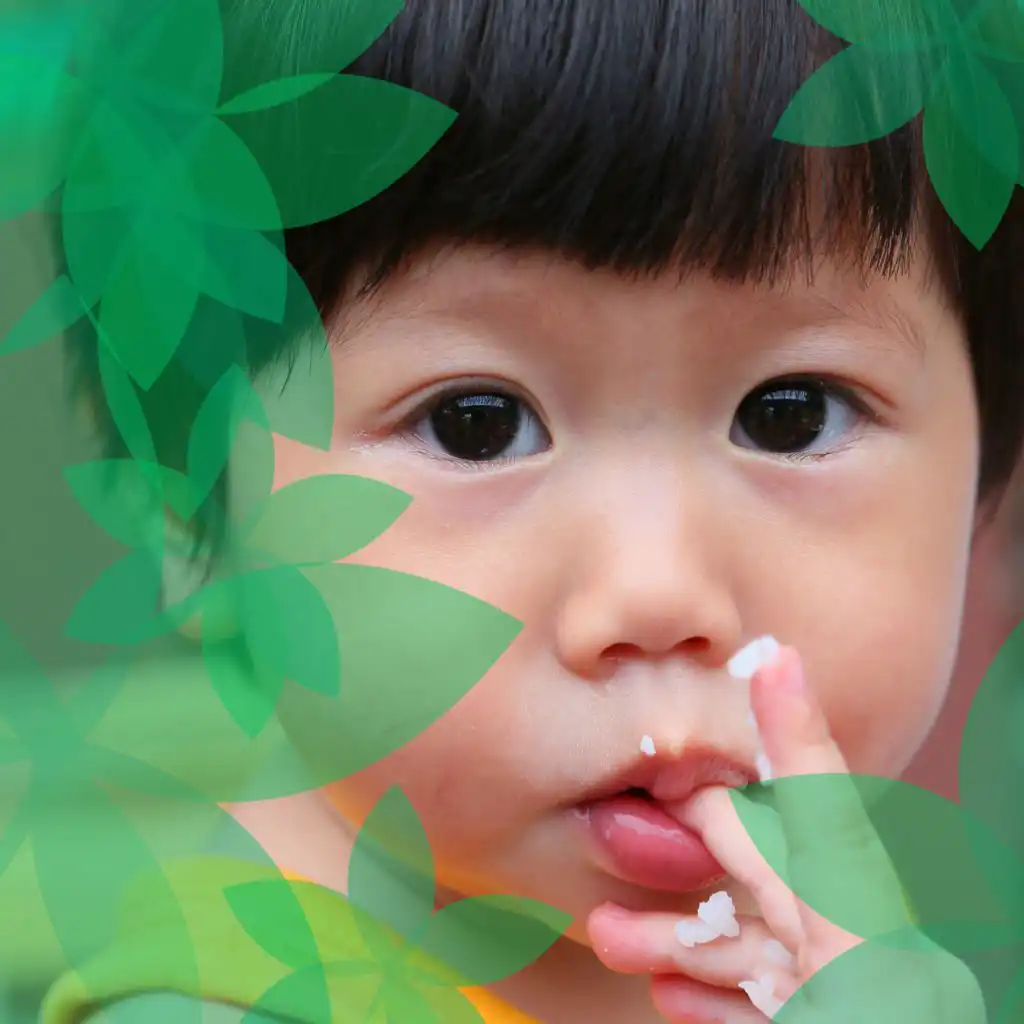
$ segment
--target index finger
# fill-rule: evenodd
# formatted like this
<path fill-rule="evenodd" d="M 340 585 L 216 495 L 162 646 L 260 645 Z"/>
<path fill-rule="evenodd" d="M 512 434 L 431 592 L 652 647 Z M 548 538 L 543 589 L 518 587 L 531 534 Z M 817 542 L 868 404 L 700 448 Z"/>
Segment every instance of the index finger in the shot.
<path fill-rule="evenodd" d="M 822 914 L 836 925 L 857 921 L 859 937 L 896 930 L 912 923 L 905 895 L 887 852 L 872 823 L 844 757 L 834 739 L 819 702 L 805 679 L 801 658 L 795 649 L 782 647 L 775 658 L 753 675 L 750 695 L 765 751 L 777 777 L 772 789 L 786 843 L 789 882 L 801 904 L 808 903 L 818 913 L 804 913 L 807 937 L 813 940 L 828 924 L 817 915 Z"/>

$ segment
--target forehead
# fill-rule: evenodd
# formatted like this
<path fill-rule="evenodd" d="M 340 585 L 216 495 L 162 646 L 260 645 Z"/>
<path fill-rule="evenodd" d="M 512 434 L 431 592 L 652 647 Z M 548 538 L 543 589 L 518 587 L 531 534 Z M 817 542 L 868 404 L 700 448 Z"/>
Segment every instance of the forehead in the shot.
<path fill-rule="evenodd" d="M 920 360 L 926 352 L 928 335 L 938 320 L 948 324 L 952 309 L 924 249 L 899 271 L 885 275 L 865 273 L 822 256 L 811 264 L 795 264 L 787 278 L 772 284 L 723 280 L 701 272 L 624 275 L 608 269 L 588 269 L 568 259 L 538 251 L 509 251 L 474 245 L 440 246 L 412 260 L 368 299 L 349 308 L 337 334 L 354 340 L 365 328 L 398 324 L 445 324 L 515 336 L 526 346 L 533 339 L 547 345 L 560 328 L 589 321 L 621 326 L 628 335 L 647 320 L 675 321 L 681 330 L 712 319 L 741 329 L 769 322 L 777 329 L 854 328 L 866 335 L 885 335 Z"/>

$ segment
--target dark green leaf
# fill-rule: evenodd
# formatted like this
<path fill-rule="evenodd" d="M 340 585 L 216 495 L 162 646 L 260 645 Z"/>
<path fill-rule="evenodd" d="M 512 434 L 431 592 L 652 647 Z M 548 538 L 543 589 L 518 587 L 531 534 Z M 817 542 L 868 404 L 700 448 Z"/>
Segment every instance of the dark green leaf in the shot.
<path fill-rule="evenodd" d="M 0 132 L 8 158 L 0 162 L 0 220 L 14 219 L 37 207 L 54 192 L 66 177 L 72 146 L 69 137 L 74 122 L 82 117 L 85 95 L 80 82 L 66 73 L 60 61 L 26 53 L 1 52 L 0 57 Z"/>
<path fill-rule="evenodd" d="M 341 667 L 338 640 L 332 617 L 316 587 L 299 570 L 287 566 L 247 574 L 238 578 L 240 614 L 243 618 L 249 652 L 255 666 L 269 677 L 287 680 L 315 693 L 332 697 L 339 692 Z"/>
<path fill-rule="evenodd" d="M 99 460 L 66 467 L 63 473 L 77 500 L 93 521 L 118 541 L 132 547 L 139 547 L 151 543 L 155 533 L 159 534 L 159 525 L 154 522 L 154 508 L 159 509 L 150 476 L 133 459 Z"/>
<path fill-rule="evenodd" d="M 385 794 L 366 818 L 356 837 L 348 867 L 348 897 L 354 906 L 361 908 L 370 918 L 387 926 L 408 940 L 412 940 L 433 910 L 435 886 L 433 859 L 428 839 L 414 808 L 398 787 L 394 787 Z M 369 945 L 372 936 L 365 936 Z"/>
<path fill-rule="evenodd" d="M 224 894 L 231 908 L 248 935 L 273 957 L 294 970 L 319 965 L 319 953 L 315 938 L 290 883 L 283 879 L 279 881 L 256 881 L 226 888 Z"/>
<path fill-rule="evenodd" d="M 286 106 L 230 119 L 232 125 L 258 160 L 272 186 L 284 227 L 299 227 L 327 220 L 370 200 L 409 171 L 437 143 L 456 118 L 451 110 L 417 93 L 374 79 L 345 75 Z"/>
<path fill-rule="evenodd" d="M 411 497 L 404 492 L 373 479 L 341 474 L 322 474 L 303 479 L 274 492 L 249 527 L 249 544 L 285 564 L 310 565 L 338 561 L 360 550 L 389 529 L 409 506 Z"/>
<path fill-rule="evenodd" d="M 325 966 L 317 965 L 289 975 L 269 988 L 252 1007 L 243 1019 L 243 1024 L 266 1024 L 266 1014 L 282 1017 L 287 1020 L 301 1021 L 305 1024 L 368 1024 L 367 1009 L 372 1005 L 379 986 L 379 979 L 368 975 L 355 975 L 342 979 L 334 978 L 328 979 Z"/>
<path fill-rule="evenodd" d="M 534 900 L 508 895 L 493 895 L 466 898 L 442 908 L 433 914 L 417 944 L 425 953 L 452 968 L 474 985 L 486 986 L 510 977 L 535 962 L 559 940 L 572 923 L 571 915 Z"/>
<path fill-rule="evenodd" d="M 914 118 L 925 107 L 937 70 L 935 57 L 919 53 L 896 53 L 853 45 L 831 58 L 806 81 L 787 108 L 775 129 L 774 138 L 809 146 L 836 147 L 854 145 L 885 137 Z"/>
<path fill-rule="evenodd" d="M 137 29 L 123 50 L 111 54 L 125 89 L 125 97 L 170 109 L 203 113 L 213 111 L 219 98 L 223 68 L 223 40 L 219 0 L 175 0 L 174 4 L 160 4 Z"/>
<path fill-rule="evenodd" d="M 161 375 L 180 344 L 195 311 L 199 292 L 171 266 L 156 258 L 150 246 L 133 235 L 106 285 L 100 305 L 99 320 L 106 341 L 130 375 L 145 389 L 149 389 Z"/>
<path fill-rule="evenodd" d="M 229 368 L 210 390 L 194 419 L 189 437 L 187 459 L 189 479 L 204 498 L 209 494 L 226 467 L 229 454 L 235 442 L 237 428 L 242 418 L 253 413 L 256 404 L 249 381 L 240 367 Z"/>
<path fill-rule="evenodd" d="M 193 135 L 183 156 L 182 180 L 170 181 L 168 202 L 181 212 L 188 213 L 194 201 L 200 204 L 206 222 L 234 229 L 264 231 L 278 231 L 283 227 L 273 186 L 243 140 L 221 121 L 210 117 Z"/>
<path fill-rule="evenodd" d="M 866 43 L 882 48 L 903 48 L 923 47 L 954 37 L 961 30 L 952 8 L 943 3 L 936 3 L 931 0 L 798 0 L 799 4 L 814 20 L 833 34 L 851 43 Z"/>
<path fill-rule="evenodd" d="M 388 1024 L 447 1024 L 446 1020 L 438 1016 L 435 1010 L 422 994 L 410 985 L 396 979 L 386 979 L 381 986 L 381 993 L 383 1004 L 386 1009 Z"/>
<path fill-rule="evenodd" d="M 261 665 L 250 672 L 239 672 L 237 666 L 221 658 L 218 647 L 210 640 L 208 631 L 204 629 L 203 650 L 210 682 L 225 708 L 243 732 L 250 737 L 257 737 L 266 727 L 275 712 L 284 682 L 284 676 L 265 671 Z M 208 594 L 222 593 L 240 586 L 235 580 L 207 589 Z"/>
<path fill-rule="evenodd" d="M 521 623 L 492 606 L 452 588 L 414 576 L 375 567 L 344 563 L 302 570 L 304 575 L 317 587 L 330 609 L 345 657 L 344 684 L 338 698 L 327 699 L 289 689 L 282 704 L 295 726 L 293 738 L 315 773 L 330 779 L 342 778 L 376 762 L 414 738 L 461 700 L 503 653 L 521 629 Z M 340 728 L 350 740 L 345 745 L 337 742 Z"/>
<path fill-rule="evenodd" d="M 976 5 L 966 26 L 966 41 L 968 46 L 976 52 L 997 60 L 1017 63 L 1024 62 L 1024 10 L 1018 0 L 987 0 Z"/>
<path fill-rule="evenodd" d="M 162 577 L 160 564 L 151 553 L 143 550 L 131 554 L 105 569 L 76 605 L 65 627 L 67 636 L 92 644 L 135 645 L 167 632 L 168 625 L 161 615 Z"/>
<path fill-rule="evenodd" d="M 76 288 L 66 275 L 59 275 L 29 307 L 0 341 L 0 355 L 9 354 L 29 348 L 49 340 L 79 322 L 85 315 L 85 310 Z"/>
<path fill-rule="evenodd" d="M 980 154 L 962 127 L 950 97 L 942 92 L 926 108 L 923 127 L 924 154 L 930 179 L 946 212 L 972 245 L 980 249 L 988 242 L 1009 207 L 1016 181 L 1002 173 Z"/>
<path fill-rule="evenodd" d="M 991 165 L 992 170 L 1012 182 L 1016 182 L 1021 168 L 1021 139 L 1014 112 L 999 83 L 981 62 L 966 53 L 951 56 L 947 65 L 946 80 L 947 98 L 960 130 L 971 140 L 978 156 Z"/>
<path fill-rule="evenodd" d="M 105 405 L 129 453 L 138 463 L 151 465 L 158 464 L 155 448 L 147 417 L 140 402 L 136 386 L 112 351 L 101 332 L 98 345 L 98 361 Z M 154 483 L 159 485 L 160 481 L 156 479 Z"/>
<path fill-rule="evenodd" d="M 279 78 L 320 73 L 336 73 L 347 67 L 381 35 L 402 9 L 404 0 L 332 0 L 330 7 L 304 7 L 301 26 L 296 25 L 292 7 L 287 5 L 253 8 L 235 2 L 224 15 L 226 64 L 223 96 L 232 97 Z M 284 37 L 293 40 L 295 45 L 281 47 L 278 41 Z"/>
<path fill-rule="evenodd" d="M 266 82 L 235 97 L 218 108 L 218 115 L 235 115 L 264 110 L 290 102 L 324 85 L 335 76 L 331 73 L 300 75 L 276 79 Z"/>

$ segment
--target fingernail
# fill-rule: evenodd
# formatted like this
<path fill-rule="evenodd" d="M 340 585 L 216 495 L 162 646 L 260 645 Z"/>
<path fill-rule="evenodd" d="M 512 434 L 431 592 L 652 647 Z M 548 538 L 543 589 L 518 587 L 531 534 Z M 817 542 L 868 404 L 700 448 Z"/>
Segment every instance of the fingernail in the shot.
<path fill-rule="evenodd" d="M 787 968 L 792 967 L 795 962 L 795 958 L 785 946 L 777 940 L 773 939 L 764 941 L 763 952 L 766 960 L 779 966 Z"/>
<path fill-rule="evenodd" d="M 749 681 L 759 669 L 770 662 L 778 653 L 781 648 L 773 636 L 765 635 L 752 641 L 735 654 L 728 662 L 727 669 L 730 675 L 736 679 Z"/>

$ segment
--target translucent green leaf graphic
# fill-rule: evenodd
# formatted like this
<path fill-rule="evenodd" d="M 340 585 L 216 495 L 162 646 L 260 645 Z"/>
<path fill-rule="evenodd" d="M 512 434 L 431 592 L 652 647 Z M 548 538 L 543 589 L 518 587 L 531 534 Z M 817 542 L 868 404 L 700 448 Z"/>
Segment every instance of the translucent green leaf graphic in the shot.
<path fill-rule="evenodd" d="M 317 965 L 319 961 L 319 951 L 308 922 L 290 884 L 285 881 L 269 880 L 241 884 L 226 889 L 225 896 L 231 909 L 249 936 L 274 957 L 294 970 Z"/>
<path fill-rule="evenodd" d="M 431 917 L 417 945 L 426 953 L 449 965 L 475 985 L 487 986 L 517 973 L 537 960 L 561 937 L 572 923 L 571 916 L 534 900 L 513 896 L 493 895 L 466 898 L 442 908 Z"/>
<path fill-rule="evenodd" d="M 787 108 L 775 129 L 774 138 L 810 146 L 836 147 L 854 145 L 881 138 L 907 123 L 923 109 L 930 93 L 936 70 L 934 59 L 918 53 L 893 52 L 855 45 L 832 57 L 805 82 Z"/>
<path fill-rule="evenodd" d="M 960 130 L 970 138 L 976 150 L 976 155 L 988 162 L 995 171 L 1012 183 L 1016 181 L 1021 168 L 1020 161 L 1021 141 L 1013 108 L 997 80 L 986 68 L 983 63 L 967 54 L 958 54 L 948 60 L 946 73 L 949 102 L 958 121 Z M 967 164 L 964 169 L 966 173 L 971 165 Z"/>
<path fill-rule="evenodd" d="M 212 225 L 207 227 L 205 235 L 205 260 L 199 265 L 200 271 L 195 282 L 202 291 L 228 306 L 278 324 L 284 317 L 288 282 L 288 267 L 282 243 L 274 241 L 259 232 L 235 230 Z"/>
<path fill-rule="evenodd" d="M 375 567 L 344 563 L 301 570 L 320 592 L 332 614 L 344 657 L 341 691 L 337 699 L 329 700 L 289 688 L 283 696 L 279 714 L 292 720 L 304 754 L 316 768 L 340 779 L 376 762 L 420 733 L 458 702 L 476 684 L 517 635 L 522 624 L 496 608 L 456 590 L 425 579 Z M 343 745 L 336 743 L 341 727 L 350 741 Z M 402 636 L 402 644 L 395 644 L 394 636 Z"/>
<path fill-rule="evenodd" d="M 106 342 L 98 325 L 93 321 L 100 334 L 98 353 L 99 372 L 107 408 L 130 455 L 143 466 L 159 465 L 147 418 L 140 402 L 135 385 Z M 159 485 L 160 481 L 155 479 L 154 484 Z"/>
<path fill-rule="evenodd" d="M 1001 172 L 979 153 L 962 127 L 955 107 L 949 96 L 938 96 L 926 108 L 923 129 L 924 152 L 930 178 L 943 205 L 956 225 L 976 248 L 981 249 L 993 234 L 1009 206 L 1016 181 Z M 1000 146 L 996 156 L 1006 163 L 1005 148 Z M 994 149 L 990 137 L 986 136 L 988 148 Z"/>
<path fill-rule="evenodd" d="M 360 550 L 391 527 L 409 506 L 411 499 L 406 493 L 372 479 L 348 475 L 323 474 L 304 479 L 274 492 L 257 514 L 248 532 L 248 544 L 282 562 L 295 565 L 309 565 L 338 561 Z"/>
<path fill-rule="evenodd" d="M 81 115 L 84 96 L 80 83 L 63 70 L 59 62 L 33 54 L 0 52 L 0 131 L 6 154 L 18 154 L 17 159 L 6 159 L 0 167 L 0 220 L 13 219 L 37 207 L 55 191 L 65 178 L 73 146 L 72 127 L 75 117 Z"/>
<path fill-rule="evenodd" d="M 966 41 L 968 47 L 975 52 L 997 60 L 1019 63 L 1024 61 L 1024 13 L 1018 0 L 987 0 L 976 5 L 965 25 Z"/>
<path fill-rule="evenodd" d="M 139 24 L 128 45 L 120 52 L 112 47 L 109 56 L 114 62 L 114 72 L 120 79 L 126 92 L 134 99 L 177 110 L 207 112 L 215 107 L 219 97 L 223 67 L 223 39 L 219 0 L 175 0 L 175 4 L 162 4 L 153 8 L 149 17 Z"/>
<path fill-rule="evenodd" d="M 261 674 L 286 679 L 316 693 L 330 697 L 338 693 L 341 670 L 338 639 L 330 613 L 318 589 L 296 568 L 285 566 L 245 575 L 232 584 L 239 589 L 239 602 L 247 637 L 247 646 L 254 665 Z"/>
<path fill-rule="evenodd" d="M 352 998 L 350 1014 L 343 1017 L 334 1016 L 325 969 L 322 965 L 314 965 L 286 976 L 268 989 L 254 1004 L 242 1020 L 242 1024 L 265 1024 L 268 1015 L 306 1021 L 312 1024 L 333 1024 L 334 1019 L 344 1024 L 368 1024 L 370 1018 L 365 1014 L 376 993 L 376 981 L 363 980 L 361 987 L 358 982 L 350 988 L 363 989 L 362 998 Z"/>
<path fill-rule="evenodd" d="M 772 1019 L 779 1024 L 845 1024 L 849 1021 L 870 1021 L 879 1024 L 901 1024 L 946 1019 L 952 1007 L 957 1007 L 957 1020 L 967 1024 L 986 1024 L 984 1001 L 976 983 L 964 966 L 923 938 L 912 939 L 908 931 L 906 940 L 892 936 L 884 943 L 865 942 L 832 961 L 810 978 Z"/>
<path fill-rule="evenodd" d="M 348 893 L 350 901 L 373 919 L 381 922 L 409 941 L 415 941 L 427 918 L 433 911 L 435 884 L 433 858 L 426 834 L 414 809 L 400 789 L 392 787 L 378 803 L 362 825 L 351 852 L 348 871 Z"/>
<path fill-rule="evenodd" d="M 141 547 L 151 543 L 153 532 L 152 523 L 145 514 L 152 499 L 151 479 L 133 459 L 99 460 L 66 467 L 64 475 L 77 500 L 96 523 L 116 539 L 129 546 Z"/>
<path fill-rule="evenodd" d="M 147 550 L 139 550 L 127 556 L 106 569 L 76 605 L 65 627 L 68 636 L 90 643 L 129 646 L 141 643 L 157 635 L 166 627 L 160 620 L 162 589 L 162 576 L 160 564 Z"/>
<path fill-rule="evenodd" d="M 403 0 L 336 0 L 321 24 L 311 23 L 305 29 L 302 45 L 290 48 L 283 63 L 274 42 L 277 35 L 294 28 L 287 21 L 290 11 L 288 7 L 262 9 L 256 19 L 243 0 L 230 0 L 225 13 L 225 47 L 227 55 L 224 80 L 224 96 L 234 97 L 279 78 L 324 73 L 335 74 L 344 69 L 381 36 L 403 7 Z"/>
<path fill-rule="evenodd" d="M 924 45 L 953 38 L 960 28 L 953 9 L 945 3 L 936 3 L 930 0 L 830 0 L 798 0 L 799 5 L 817 22 L 833 34 L 851 43 L 870 44 L 880 48 L 900 49 Z"/>
<path fill-rule="evenodd" d="M 236 230 L 271 231 L 278 230 L 283 226 L 279 206 L 280 197 L 276 195 L 276 182 L 271 183 L 257 159 L 262 162 L 261 154 L 253 152 L 247 141 L 220 120 L 209 118 L 192 134 L 179 180 L 171 179 L 169 201 L 175 208 L 187 213 L 194 197 L 201 205 L 205 221 Z M 251 117 L 270 116 L 273 110 L 266 115 L 256 114 Z M 291 159 L 281 155 L 280 161 Z M 291 174 L 299 174 L 293 167 Z"/>
<path fill-rule="evenodd" d="M 31 305 L 0 341 L 0 356 L 17 352 L 48 340 L 77 323 L 86 315 L 77 290 L 66 275 L 59 275 Z"/>
<path fill-rule="evenodd" d="M 335 76 L 329 73 L 320 74 L 298 75 L 266 82 L 235 97 L 222 105 L 218 110 L 219 115 L 234 115 L 264 110 L 290 102 L 301 97 L 325 84 Z"/>
<path fill-rule="evenodd" d="M 155 258 L 149 246 L 139 245 L 134 238 L 130 247 L 122 251 L 119 265 L 104 288 L 99 317 L 106 341 L 129 373 L 144 388 L 150 388 L 166 367 L 180 343 L 194 314 L 199 293 L 195 286 L 180 277 L 174 268 Z"/>
<path fill-rule="evenodd" d="M 228 119 L 263 168 L 279 204 L 281 221 L 284 227 L 297 227 L 329 219 L 368 201 L 406 174 L 439 140 L 456 119 L 451 110 L 421 95 L 385 82 L 345 74 L 288 105 Z M 260 228 L 280 225 L 252 224 Z"/>

